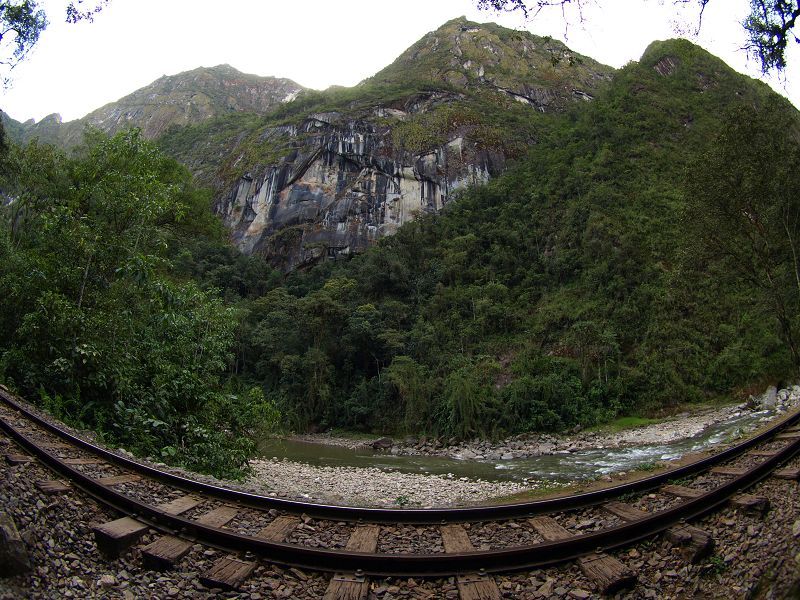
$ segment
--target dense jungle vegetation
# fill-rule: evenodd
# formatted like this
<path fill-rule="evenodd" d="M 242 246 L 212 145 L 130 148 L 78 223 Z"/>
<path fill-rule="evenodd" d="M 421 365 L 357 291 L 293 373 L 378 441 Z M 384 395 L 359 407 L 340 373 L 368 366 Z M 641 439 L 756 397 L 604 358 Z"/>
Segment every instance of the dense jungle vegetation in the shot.
<path fill-rule="evenodd" d="M 0 238 L 0 374 L 5 383 L 67 420 L 91 428 L 134 451 L 221 474 L 235 474 L 252 450 L 253 429 L 327 427 L 468 437 L 590 425 L 619 415 L 666 410 L 679 404 L 760 389 L 764 382 L 796 377 L 798 365 L 800 199 L 793 188 L 800 168 L 800 130 L 797 111 L 762 85 L 745 78 L 687 41 L 655 43 L 640 61 L 620 70 L 603 96 L 559 117 L 508 173 L 484 187 L 467 191 L 438 215 L 418 219 L 362 255 L 282 277 L 257 257 L 243 257 L 227 245 L 222 228 L 210 214 L 210 195 L 194 185 L 187 171 L 132 131 L 110 138 L 90 134 L 81 151 L 68 157 L 49 146 L 10 147 L 2 159 L 3 220 Z"/>

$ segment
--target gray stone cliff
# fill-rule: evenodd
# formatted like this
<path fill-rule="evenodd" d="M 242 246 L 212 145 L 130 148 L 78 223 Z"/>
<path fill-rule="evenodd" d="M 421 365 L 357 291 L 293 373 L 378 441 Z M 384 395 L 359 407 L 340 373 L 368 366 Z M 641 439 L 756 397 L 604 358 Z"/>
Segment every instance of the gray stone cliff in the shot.
<path fill-rule="evenodd" d="M 504 169 L 505 159 L 502 154 L 479 149 L 459 135 L 445 144 L 419 155 L 396 150 L 391 145 L 389 129 L 367 121 L 346 119 L 337 113 L 312 114 L 298 127 L 285 127 L 268 130 L 265 135 L 284 138 L 287 143 L 300 139 L 278 164 L 256 173 L 248 173 L 235 183 L 217 207 L 239 248 L 246 253 L 261 252 L 272 259 L 273 264 L 287 271 L 331 257 L 362 251 L 381 236 L 393 234 L 399 227 L 419 215 L 440 210 L 457 190 L 476 183 L 484 183 Z"/>

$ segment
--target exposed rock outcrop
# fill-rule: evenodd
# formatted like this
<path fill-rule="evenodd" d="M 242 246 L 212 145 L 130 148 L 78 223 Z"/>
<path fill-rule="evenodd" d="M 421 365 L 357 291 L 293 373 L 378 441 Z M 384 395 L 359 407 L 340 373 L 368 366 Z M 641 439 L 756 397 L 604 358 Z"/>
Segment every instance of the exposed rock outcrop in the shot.
<path fill-rule="evenodd" d="M 255 162 L 237 175 L 238 181 L 227 180 L 216 204 L 238 247 L 246 253 L 261 253 L 284 272 L 325 259 L 362 251 L 373 242 L 419 215 L 441 210 L 459 189 L 485 182 L 503 171 L 509 158 L 509 139 L 524 147 L 535 142 L 536 114 L 561 112 L 576 103 L 588 102 L 611 77 L 614 70 L 573 52 L 559 42 L 491 24 L 476 24 L 461 18 L 450 21 L 409 48 L 396 61 L 352 90 L 350 103 L 339 103 L 337 111 L 304 115 L 292 125 L 264 129 L 254 143 L 282 149 L 272 164 Z M 516 109 L 531 131 L 521 132 L 516 121 L 499 116 L 513 114 Z M 248 163 L 248 151 L 240 147 L 234 164 Z M 405 98 L 390 100 L 398 88 L 408 88 Z M 365 113 L 363 98 L 378 97 Z M 385 90 L 385 100 L 377 90 Z"/>
<path fill-rule="evenodd" d="M 380 236 L 394 233 L 398 227 L 420 214 L 440 210 L 456 190 L 475 183 L 484 183 L 504 169 L 505 159 L 502 154 L 480 149 L 460 136 L 453 137 L 446 144 L 416 155 L 393 147 L 390 129 L 364 120 L 350 120 L 337 113 L 311 115 L 298 127 L 285 127 L 268 130 L 264 135 L 282 139 L 291 149 L 278 163 L 257 173 L 247 173 L 237 181 L 217 207 L 231 231 L 235 242 L 244 253 L 261 252 L 270 257 L 275 265 L 287 271 L 329 257 L 362 251 Z"/>

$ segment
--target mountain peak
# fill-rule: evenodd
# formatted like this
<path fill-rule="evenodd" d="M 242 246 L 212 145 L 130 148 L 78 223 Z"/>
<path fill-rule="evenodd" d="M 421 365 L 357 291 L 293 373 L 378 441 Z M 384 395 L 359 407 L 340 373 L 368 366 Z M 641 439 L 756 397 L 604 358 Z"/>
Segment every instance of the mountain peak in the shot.
<path fill-rule="evenodd" d="M 377 83 L 397 83 L 411 79 L 436 83 L 444 83 L 457 88 L 484 87 L 505 93 L 522 102 L 532 104 L 543 111 L 560 110 L 578 99 L 591 99 L 602 85 L 610 79 L 614 69 L 573 51 L 559 41 L 534 35 L 528 32 L 508 29 L 493 23 L 475 23 L 462 16 L 451 20 L 426 35 L 397 58 L 394 62 L 367 81 Z"/>
<path fill-rule="evenodd" d="M 28 126 L 21 139 L 39 138 L 43 142 L 55 142 L 69 147 L 80 142 L 84 128 L 88 124 L 110 134 L 131 127 L 139 127 L 147 138 L 157 138 L 171 127 L 196 123 L 218 116 L 234 112 L 265 114 L 278 105 L 292 100 L 306 88 L 289 79 L 245 74 L 226 63 L 210 67 L 200 67 L 173 75 L 164 75 L 150 84 L 77 120 L 55 127 L 61 123 L 60 116 L 50 115 L 37 124 Z"/>

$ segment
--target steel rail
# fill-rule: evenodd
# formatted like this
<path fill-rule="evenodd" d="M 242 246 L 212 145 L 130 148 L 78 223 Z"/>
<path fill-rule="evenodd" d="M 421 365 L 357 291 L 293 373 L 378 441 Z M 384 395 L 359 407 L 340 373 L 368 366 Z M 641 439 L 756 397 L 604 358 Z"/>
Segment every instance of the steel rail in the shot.
<path fill-rule="evenodd" d="M 738 455 L 770 438 L 775 432 L 800 420 L 800 410 L 790 414 L 786 418 L 757 435 L 713 455 L 688 464 L 637 480 L 586 492 L 552 498 L 502 504 L 448 508 L 387 508 L 342 506 L 282 499 L 205 483 L 163 471 L 124 457 L 86 441 L 56 426 L 35 414 L 20 404 L 8 393 L 0 388 L 0 399 L 38 425 L 76 446 L 127 469 L 186 491 L 204 494 L 226 501 L 261 510 L 275 509 L 297 514 L 306 514 L 314 517 L 339 521 L 393 524 L 427 524 L 488 521 L 530 516 L 591 506 L 625 494 L 650 490 L 670 481 L 698 473 Z"/>
<path fill-rule="evenodd" d="M 565 540 L 504 549 L 447 554 L 376 554 L 304 547 L 299 545 L 274 542 L 220 528 L 204 526 L 190 519 L 173 515 L 114 490 L 68 465 L 30 440 L 13 426 L 0 419 L 1 427 L 21 445 L 36 454 L 40 460 L 101 501 L 163 531 L 233 551 L 254 553 L 275 563 L 323 571 L 360 570 L 369 575 L 392 576 L 447 576 L 470 571 L 502 572 L 548 566 L 594 552 L 626 545 L 654 535 L 672 526 L 704 515 L 724 503 L 735 493 L 763 479 L 775 468 L 800 451 L 800 438 L 795 439 L 778 453 L 750 469 L 744 474 L 697 498 L 685 501 L 672 508 L 654 513 L 647 517 L 610 528 L 574 536 Z"/>

